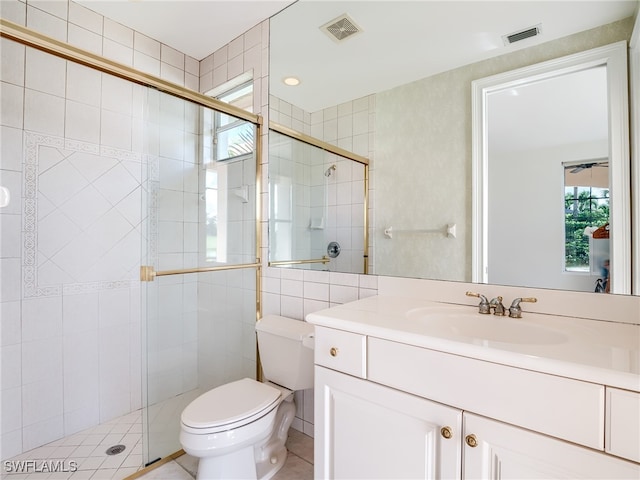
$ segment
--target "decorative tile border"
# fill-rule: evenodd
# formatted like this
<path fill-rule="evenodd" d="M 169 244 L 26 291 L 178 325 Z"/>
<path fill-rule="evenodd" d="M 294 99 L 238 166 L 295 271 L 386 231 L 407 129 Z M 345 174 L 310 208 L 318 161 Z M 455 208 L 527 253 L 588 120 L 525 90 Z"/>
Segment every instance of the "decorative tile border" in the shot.
<path fill-rule="evenodd" d="M 146 252 L 148 258 L 154 259 L 157 251 L 157 200 L 158 178 L 158 158 L 153 156 L 69 139 L 25 131 L 24 136 L 23 185 L 22 272 L 23 298 L 89 293 L 103 290 L 135 287 L 139 285 L 139 281 L 126 279 L 109 281 L 45 285 L 39 285 L 38 280 L 38 197 L 39 153 L 41 146 L 63 149 L 68 151 L 88 153 L 114 159 L 121 161 L 125 160 L 146 163 L 149 177 L 142 191 L 147 193 L 147 216 L 148 238 Z"/>

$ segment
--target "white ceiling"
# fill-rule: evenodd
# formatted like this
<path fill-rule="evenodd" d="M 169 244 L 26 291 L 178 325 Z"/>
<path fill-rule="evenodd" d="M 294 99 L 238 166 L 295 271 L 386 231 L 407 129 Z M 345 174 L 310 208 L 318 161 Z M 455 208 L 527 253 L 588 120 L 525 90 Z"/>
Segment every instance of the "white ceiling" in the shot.
<path fill-rule="evenodd" d="M 309 0 L 301 0 L 272 19 L 270 45 L 270 93 L 310 112 L 404 84 L 458 67 L 579 32 L 631 16 L 639 5 L 637 1 L 591 0 L 547 1 L 543 0 L 497 1 L 420 0 L 416 1 L 348 1 L 344 2 Z M 364 31 L 337 43 L 318 28 L 344 13 L 348 14 Z M 501 37 L 539 24 L 543 34 L 506 47 Z M 302 81 L 298 87 L 286 87 L 281 80 L 287 75 L 295 75 Z"/>
<path fill-rule="evenodd" d="M 200 60 L 204 58 L 292 3 L 293 0 L 72 0 L 82 5 L 190 56 Z"/>
<path fill-rule="evenodd" d="M 283 1 L 267 0 L 164 0 L 74 0 L 79 3 L 199 60 L 207 56 L 262 21 L 279 12 L 270 23 L 270 59 L 271 93 L 310 112 L 384 90 L 457 67 L 578 32 L 633 15 L 639 4 L 638 0 L 572 0 L 564 1 L 530 0 L 488 1 L 430 0 L 394 1 L 372 0 L 346 1 L 316 0 Z M 318 27 L 347 12 L 364 31 L 339 43 L 328 38 Z M 543 35 L 508 46 L 503 45 L 501 36 L 541 23 Z M 280 80 L 287 75 L 296 75 L 303 82 L 297 87 L 286 87 Z"/>

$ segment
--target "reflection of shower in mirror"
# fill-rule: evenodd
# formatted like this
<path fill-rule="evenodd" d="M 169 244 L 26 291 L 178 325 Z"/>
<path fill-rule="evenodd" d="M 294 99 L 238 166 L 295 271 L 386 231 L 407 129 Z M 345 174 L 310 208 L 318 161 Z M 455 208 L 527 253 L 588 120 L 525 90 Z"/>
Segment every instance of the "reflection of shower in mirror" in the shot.
<path fill-rule="evenodd" d="M 327 169 L 324 173 L 324 175 L 329 178 L 336 169 L 336 164 L 334 164 L 327 168 Z"/>

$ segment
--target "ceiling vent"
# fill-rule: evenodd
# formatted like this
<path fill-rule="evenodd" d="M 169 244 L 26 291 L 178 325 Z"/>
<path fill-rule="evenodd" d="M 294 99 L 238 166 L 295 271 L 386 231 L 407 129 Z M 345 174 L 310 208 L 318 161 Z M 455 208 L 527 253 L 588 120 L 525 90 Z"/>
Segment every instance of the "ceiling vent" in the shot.
<path fill-rule="evenodd" d="M 320 29 L 326 33 L 333 41 L 340 42 L 356 34 L 361 32 L 362 30 L 347 14 L 343 14 L 320 27 Z"/>
<path fill-rule="evenodd" d="M 509 45 L 522 40 L 536 36 L 541 34 L 541 24 L 516 32 L 503 36 L 502 38 L 505 45 Z"/>

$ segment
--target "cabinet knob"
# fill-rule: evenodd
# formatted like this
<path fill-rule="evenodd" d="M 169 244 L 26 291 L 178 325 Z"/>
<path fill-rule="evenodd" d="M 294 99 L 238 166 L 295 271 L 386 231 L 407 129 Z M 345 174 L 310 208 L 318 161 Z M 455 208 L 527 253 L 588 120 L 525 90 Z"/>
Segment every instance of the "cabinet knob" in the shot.
<path fill-rule="evenodd" d="M 478 444 L 477 440 L 475 435 L 471 434 L 466 436 L 465 440 L 468 446 L 475 448 Z"/>
<path fill-rule="evenodd" d="M 338 354 L 338 348 L 334 347 L 332 347 L 329 352 L 332 357 L 336 357 Z"/>
<path fill-rule="evenodd" d="M 453 437 L 453 433 L 450 427 L 446 426 L 445 426 L 441 428 L 441 434 L 445 439 L 449 439 Z"/>

